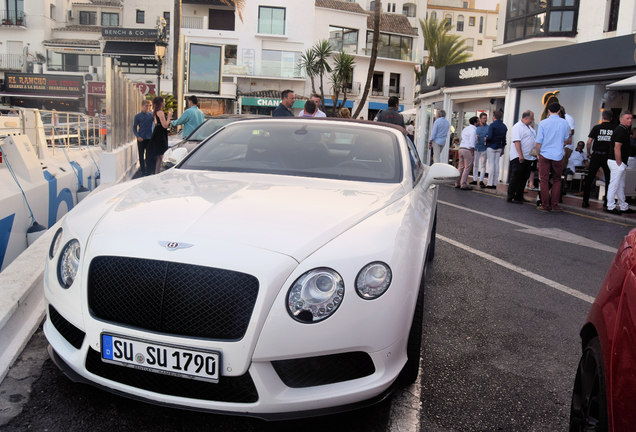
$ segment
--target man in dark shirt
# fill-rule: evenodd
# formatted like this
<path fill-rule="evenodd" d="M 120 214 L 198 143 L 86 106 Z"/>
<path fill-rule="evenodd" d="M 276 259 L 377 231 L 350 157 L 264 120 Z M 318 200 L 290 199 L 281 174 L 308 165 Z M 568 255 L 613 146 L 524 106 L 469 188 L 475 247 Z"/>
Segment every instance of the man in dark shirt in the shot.
<path fill-rule="evenodd" d="M 140 169 L 140 173 L 143 175 L 147 175 L 151 174 L 148 168 L 149 164 L 146 164 L 146 155 L 149 143 L 152 136 L 154 123 L 153 115 L 150 110 L 151 101 L 145 99 L 142 103 L 142 111 L 135 115 L 133 125 L 133 132 L 136 137 L 138 145 L 138 153 Z"/>
<path fill-rule="evenodd" d="M 295 117 L 291 110 L 295 101 L 295 95 L 293 90 L 284 90 L 281 94 L 281 102 L 277 108 L 273 111 L 273 117 L 284 117 L 288 116 L 291 117 Z"/>
<path fill-rule="evenodd" d="M 402 115 L 398 113 L 399 105 L 399 99 L 395 96 L 391 96 L 388 100 L 388 109 L 380 111 L 374 120 L 378 121 L 390 123 L 398 125 L 404 128 L 405 124 Z"/>
<path fill-rule="evenodd" d="M 503 112 L 499 110 L 493 111 L 493 122 L 489 125 L 486 140 L 486 149 L 489 172 L 487 189 L 496 189 L 497 187 L 499 174 L 499 159 L 502 155 L 506 142 L 507 126 L 502 122 Z"/>
<path fill-rule="evenodd" d="M 630 209 L 625 200 L 625 173 L 630 151 L 630 134 L 633 115 L 629 112 L 623 112 L 620 117 L 620 123 L 615 129 L 611 139 L 611 143 L 608 161 L 608 165 L 611 173 L 610 182 L 608 189 L 607 212 L 615 214 L 628 213 L 634 213 L 634 210 Z M 618 201 L 619 208 L 616 208 L 616 197 Z"/>
<path fill-rule="evenodd" d="M 582 207 L 585 208 L 589 207 L 589 200 L 591 188 L 596 178 L 596 174 L 601 167 L 605 177 L 605 186 L 604 207 L 606 207 L 610 173 L 607 161 L 608 161 L 612 135 L 614 129 L 611 124 L 612 116 L 611 110 L 604 110 L 602 116 L 603 122 L 594 126 L 589 133 L 587 143 L 587 156 L 590 161 L 587 175 L 585 181 L 583 192 L 583 198 Z"/>

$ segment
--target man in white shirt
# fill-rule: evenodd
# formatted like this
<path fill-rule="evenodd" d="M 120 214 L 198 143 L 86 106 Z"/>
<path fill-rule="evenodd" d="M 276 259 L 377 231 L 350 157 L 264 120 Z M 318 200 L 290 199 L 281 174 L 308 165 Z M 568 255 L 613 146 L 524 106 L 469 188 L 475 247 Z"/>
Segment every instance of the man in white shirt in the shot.
<path fill-rule="evenodd" d="M 582 140 L 577 143 L 576 149 L 570 156 L 566 170 L 566 172 L 574 174 L 576 171 L 576 167 L 585 167 L 587 162 L 587 157 L 584 152 L 585 144 Z"/>
<path fill-rule="evenodd" d="M 536 133 L 532 126 L 534 119 L 534 113 L 529 110 L 522 113 L 521 119 L 511 128 L 511 140 L 513 144 L 510 150 L 510 162 L 509 169 L 511 178 L 507 194 L 507 202 L 522 204 L 524 201 L 524 189 L 529 176 L 532 162 L 537 158 L 531 154 L 531 150 L 535 147 L 536 139 Z"/>
<path fill-rule="evenodd" d="M 317 109 L 313 117 L 327 117 L 325 113 L 324 112 L 320 110 L 321 97 L 315 93 L 308 99 L 314 102 L 317 108 Z M 303 117 L 305 113 L 303 108 L 299 114 L 300 117 Z"/>
<path fill-rule="evenodd" d="M 475 144 L 477 140 L 476 125 L 479 121 L 478 117 L 474 116 L 469 119 L 469 125 L 463 129 L 461 136 L 461 140 L 459 148 L 459 159 L 458 168 L 460 175 L 455 187 L 464 190 L 470 190 L 473 188 L 468 185 L 468 178 L 472 170 Z"/>

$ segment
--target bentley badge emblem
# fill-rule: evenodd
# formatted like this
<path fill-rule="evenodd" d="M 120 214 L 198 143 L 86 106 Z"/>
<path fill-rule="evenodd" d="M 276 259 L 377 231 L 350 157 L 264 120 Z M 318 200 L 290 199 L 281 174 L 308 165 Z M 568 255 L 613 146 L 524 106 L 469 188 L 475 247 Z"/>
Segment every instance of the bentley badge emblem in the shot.
<path fill-rule="evenodd" d="M 193 246 L 193 244 L 184 243 L 176 242 L 160 241 L 159 244 L 160 246 L 164 247 L 169 251 L 180 249 L 188 248 Z"/>

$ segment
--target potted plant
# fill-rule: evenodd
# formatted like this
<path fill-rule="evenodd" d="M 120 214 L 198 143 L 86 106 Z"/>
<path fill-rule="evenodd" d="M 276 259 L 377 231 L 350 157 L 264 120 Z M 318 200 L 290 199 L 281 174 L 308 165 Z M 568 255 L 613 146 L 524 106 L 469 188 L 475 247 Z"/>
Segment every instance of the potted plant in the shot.
<path fill-rule="evenodd" d="M 8 18 L 4 18 L 2 21 L 2 24 L 5 25 L 12 25 L 13 23 L 13 21 L 12 20 Z"/>
<path fill-rule="evenodd" d="M 23 25 L 23 19 L 22 17 L 18 17 L 17 19 L 16 17 L 16 25 L 21 26 Z"/>

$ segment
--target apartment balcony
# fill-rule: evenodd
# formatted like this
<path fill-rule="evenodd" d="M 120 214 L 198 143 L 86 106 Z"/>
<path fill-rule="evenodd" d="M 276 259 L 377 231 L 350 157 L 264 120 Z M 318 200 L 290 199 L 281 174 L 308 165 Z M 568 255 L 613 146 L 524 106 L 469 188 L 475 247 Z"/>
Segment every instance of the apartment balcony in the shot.
<path fill-rule="evenodd" d="M 413 54 L 411 50 L 404 50 L 393 48 L 390 51 L 385 48 L 378 50 L 378 59 L 390 59 L 406 61 L 413 61 Z M 372 48 L 363 48 L 360 52 L 364 55 L 371 56 Z"/>
<path fill-rule="evenodd" d="M 204 29 L 204 17 L 200 16 L 181 16 L 181 28 L 184 29 L 200 29 L 198 30 Z"/>
<path fill-rule="evenodd" d="M 360 82 L 353 82 L 347 89 L 347 94 L 350 95 L 354 96 L 362 94 L 361 93 L 361 88 L 362 86 Z"/>
<path fill-rule="evenodd" d="M 7 10 L 2 10 L 0 13 L 0 27 L 16 27 L 14 26 L 22 27 L 26 27 L 26 20 L 25 15 L 23 11 Z"/>
<path fill-rule="evenodd" d="M 7 71 L 22 71 L 24 58 L 22 54 L 0 54 L 0 70 Z"/>
<path fill-rule="evenodd" d="M 398 87 L 386 85 L 381 87 L 371 87 L 371 95 L 373 96 L 384 97 L 397 96 L 398 98 L 403 99 L 404 95 L 405 88 L 402 86 Z"/>
<path fill-rule="evenodd" d="M 227 64 L 223 66 L 223 76 L 245 76 L 278 79 L 290 79 L 294 80 L 307 78 L 304 71 L 299 70 L 295 65 L 287 63 L 272 61 L 263 61 L 259 63 L 255 62 L 252 64 Z"/>

